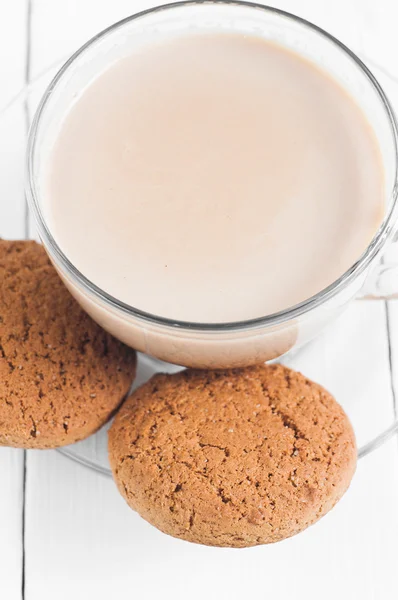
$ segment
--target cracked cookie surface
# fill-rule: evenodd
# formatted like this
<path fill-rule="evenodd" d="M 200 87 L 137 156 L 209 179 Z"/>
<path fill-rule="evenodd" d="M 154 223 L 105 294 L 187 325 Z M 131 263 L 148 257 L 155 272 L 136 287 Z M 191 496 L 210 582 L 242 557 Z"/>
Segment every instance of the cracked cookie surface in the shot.
<path fill-rule="evenodd" d="M 99 327 L 80 307 L 67 290 L 49 260 L 42 246 L 32 241 L 0 241 L 0 445 L 30 448 L 51 448 L 73 443 L 92 434 L 108 421 L 128 391 L 135 373 L 136 353 L 113 338 Z"/>
<path fill-rule="evenodd" d="M 356 448 L 353 430 L 342 408 L 325 389 L 296 372 L 279 365 L 272 365 L 222 371 L 202 371 L 188 370 L 172 375 L 156 375 L 128 398 L 118 413 L 109 432 L 109 456 L 114 477 L 120 491 L 130 506 L 144 518 L 163 532 L 189 541 L 208 545 L 239 547 L 275 542 L 298 533 L 316 521 L 331 509 L 348 488 L 356 466 Z"/>

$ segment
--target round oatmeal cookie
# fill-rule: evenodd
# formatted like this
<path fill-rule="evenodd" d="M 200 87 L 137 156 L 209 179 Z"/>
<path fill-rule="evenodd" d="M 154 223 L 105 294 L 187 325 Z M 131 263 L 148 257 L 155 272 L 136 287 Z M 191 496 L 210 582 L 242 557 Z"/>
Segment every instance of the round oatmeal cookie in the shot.
<path fill-rule="evenodd" d="M 108 421 L 128 391 L 135 373 L 136 365 L 136 353 L 114 339 L 94 322 L 80 307 L 67 290 L 49 260 L 42 246 L 32 241 L 0 241 L 0 445 L 28 448 L 52 448 L 73 443 L 92 434 Z"/>
<path fill-rule="evenodd" d="M 109 455 L 114 478 L 127 503 L 145 519 L 165 533 L 193 542 L 214 546 L 243 547 L 275 542 L 296 534 L 315 522 L 332 508 L 348 488 L 356 466 L 356 446 L 353 430 L 342 408 L 325 389 L 300 374 L 280 365 L 271 365 L 221 371 L 186 370 L 172 375 L 157 375 L 130 396 L 119 411 L 109 432 Z"/>

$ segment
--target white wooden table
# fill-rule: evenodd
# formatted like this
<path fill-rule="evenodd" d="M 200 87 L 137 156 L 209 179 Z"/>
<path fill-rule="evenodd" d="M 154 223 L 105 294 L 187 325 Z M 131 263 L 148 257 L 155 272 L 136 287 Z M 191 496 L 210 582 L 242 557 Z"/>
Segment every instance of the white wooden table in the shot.
<path fill-rule="evenodd" d="M 390 600 L 398 598 L 398 446 L 396 438 L 360 462 L 350 490 L 336 508 L 318 524 L 296 537 L 277 545 L 237 551 L 205 548 L 170 539 L 153 529 L 127 508 L 111 481 L 67 459 L 55 451 L 28 451 L 0 448 L 0 600 L 140 599 L 179 598 L 239 599 L 244 598 L 325 600 L 332 599 Z M 344 403 L 359 433 L 360 443 L 390 424 L 397 410 L 398 388 L 398 302 L 358 302 L 322 336 L 295 359 L 293 365 L 331 389 Z M 155 4 L 144 0 L 0 0 L 0 107 L 48 65 L 70 53 L 100 29 L 125 16 Z M 398 11 L 396 0 L 275 0 L 274 5 L 301 14 L 335 34 L 359 53 L 365 54 L 398 78 L 398 38 L 396 34 Z M 12 238 L 33 233 L 25 229 L 23 195 L 0 197 L 0 235 Z M 10 148 L 16 141 L 10 138 Z"/>

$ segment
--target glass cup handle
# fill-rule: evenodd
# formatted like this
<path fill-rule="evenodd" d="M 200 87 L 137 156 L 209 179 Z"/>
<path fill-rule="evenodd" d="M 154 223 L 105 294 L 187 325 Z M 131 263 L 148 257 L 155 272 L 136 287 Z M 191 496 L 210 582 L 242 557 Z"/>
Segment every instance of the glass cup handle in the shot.
<path fill-rule="evenodd" d="M 380 299 L 388 300 L 398 298 L 398 231 L 397 231 L 379 263 L 374 267 L 368 275 L 363 287 L 358 298 L 367 300 Z"/>
<path fill-rule="evenodd" d="M 379 299 L 388 300 L 398 298 L 398 230 L 394 236 L 392 241 L 381 260 L 373 269 L 369 274 L 361 291 L 359 298 L 365 300 L 375 300 Z M 388 441 L 392 436 L 398 432 L 398 418 L 385 430 L 373 439 L 358 449 L 358 458 L 362 458 Z"/>
<path fill-rule="evenodd" d="M 369 442 L 358 448 L 358 459 L 362 458 L 368 454 L 372 452 L 381 446 L 389 440 L 392 436 L 398 432 L 398 419 L 393 422 L 391 426 L 385 430 Z"/>

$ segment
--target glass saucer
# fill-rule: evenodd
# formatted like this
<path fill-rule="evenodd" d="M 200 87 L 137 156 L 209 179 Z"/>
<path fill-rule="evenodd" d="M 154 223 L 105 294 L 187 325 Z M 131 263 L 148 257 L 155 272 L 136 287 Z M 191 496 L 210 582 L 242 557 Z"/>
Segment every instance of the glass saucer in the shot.
<path fill-rule="evenodd" d="M 350 418 L 357 436 L 360 457 L 371 452 L 390 437 L 396 430 L 396 424 L 387 427 L 393 419 L 393 410 L 383 410 L 384 416 L 379 419 L 374 416 L 375 404 L 361 402 L 361 390 L 354 387 L 350 379 L 350 373 L 363 374 L 365 379 L 372 376 L 368 369 L 370 365 L 360 364 L 364 357 L 350 351 L 348 330 L 351 324 L 350 314 L 357 312 L 359 305 L 367 305 L 370 300 L 356 302 L 339 321 L 325 333 L 302 349 L 287 356 L 281 362 L 303 372 L 323 385 L 333 393 L 346 411 Z M 0 110 L 0 190 L 1 198 L 11 198 L 11 202 L 0 203 L 0 235 L 8 238 L 37 237 L 33 223 L 26 211 L 23 200 L 23 184 L 24 158 L 28 124 L 45 89 L 62 64 L 58 62 L 43 73 Z M 58 450 L 65 456 L 91 469 L 109 476 L 110 472 L 107 454 L 107 435 L 109 424 L 85 441 Z M 137 376 L 132 388 L 136 388 L 158 372 L 175 373 L 181 368 L 139 353 Z M 385 89 L 393 105 L 398 106 L 398 80 L 366 57 L 362 57 Z M 327 367 L 319 370 L 322 376 L 318 378 L 316 365 L 321 357 Z M 353 330 L 353 336 L 361 333 Z M 362 334 L 361 343 L 366 344 Z M 374 343 L 370 336 L 368 343 Z"/>

